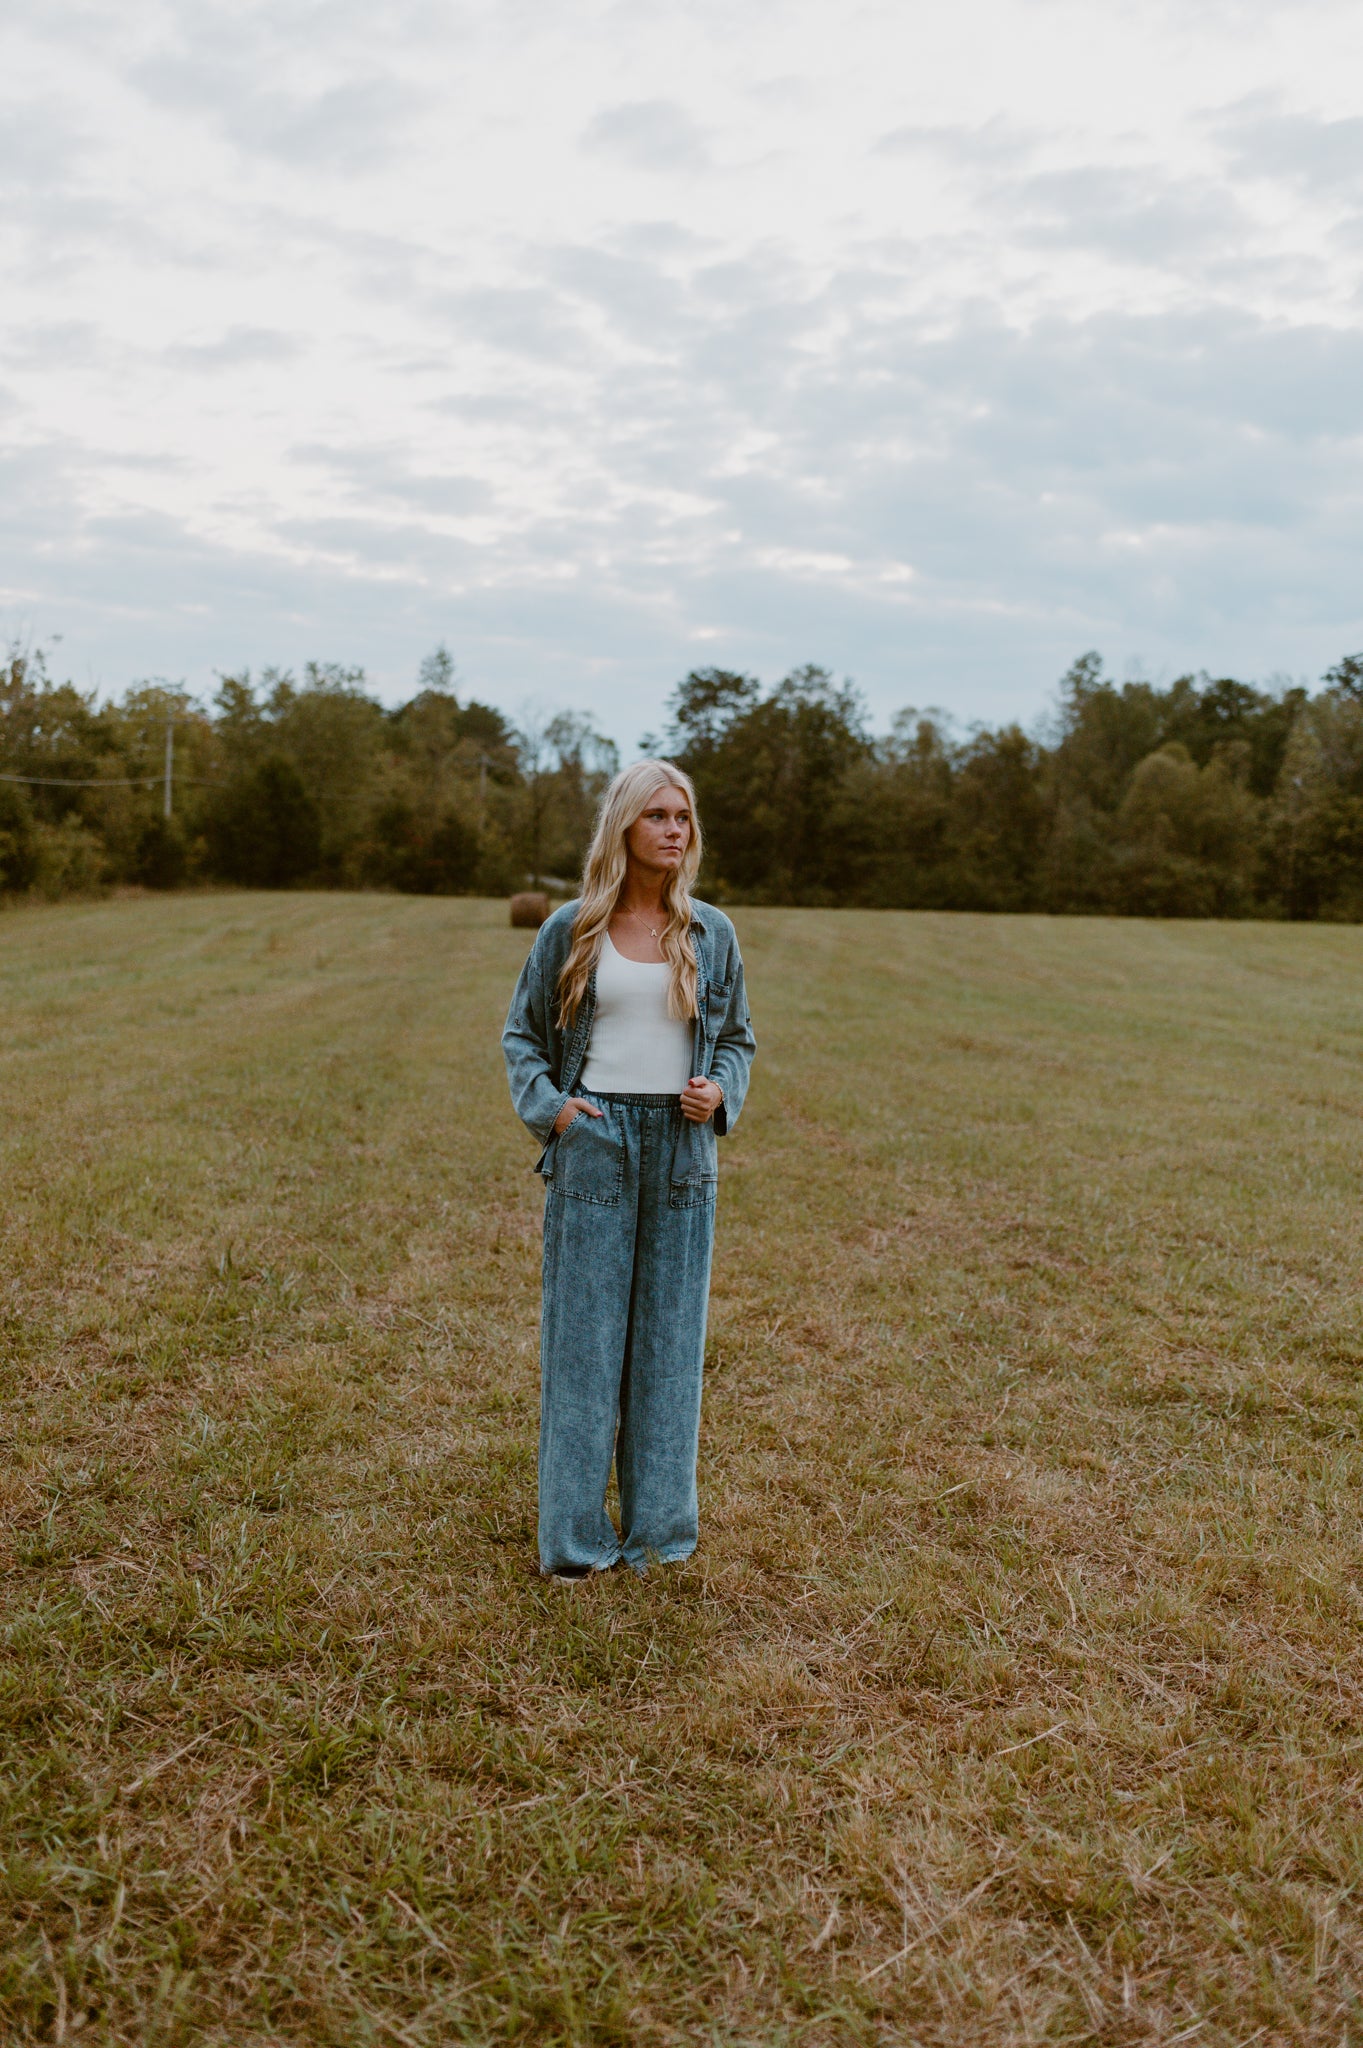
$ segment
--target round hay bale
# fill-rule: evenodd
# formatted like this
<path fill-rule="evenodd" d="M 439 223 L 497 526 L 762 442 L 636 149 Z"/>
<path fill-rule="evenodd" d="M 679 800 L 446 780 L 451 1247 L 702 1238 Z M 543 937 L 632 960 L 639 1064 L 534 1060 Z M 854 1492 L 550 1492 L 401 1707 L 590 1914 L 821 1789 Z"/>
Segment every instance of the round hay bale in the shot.
<path fill-rule="evenodd" d="M 523 928 L 538 929 L 548 917 L 550 908 L 548 896 L 535 890 L 515 893 L 510 899 L 510 923 L 513 928 Z"/>

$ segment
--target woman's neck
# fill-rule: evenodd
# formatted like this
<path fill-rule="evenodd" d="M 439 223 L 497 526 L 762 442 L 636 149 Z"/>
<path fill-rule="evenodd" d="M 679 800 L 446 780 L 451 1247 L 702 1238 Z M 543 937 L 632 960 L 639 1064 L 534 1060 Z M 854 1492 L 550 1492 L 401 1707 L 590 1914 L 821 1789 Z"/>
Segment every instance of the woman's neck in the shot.
<path fill-rule="evenodd" d="M 663 899 L 664 878 L 654 879 L 631 869 L 627 874 L 616 903 L 616 913 L 645 915 L 656 922 L 665 914 Z"/>

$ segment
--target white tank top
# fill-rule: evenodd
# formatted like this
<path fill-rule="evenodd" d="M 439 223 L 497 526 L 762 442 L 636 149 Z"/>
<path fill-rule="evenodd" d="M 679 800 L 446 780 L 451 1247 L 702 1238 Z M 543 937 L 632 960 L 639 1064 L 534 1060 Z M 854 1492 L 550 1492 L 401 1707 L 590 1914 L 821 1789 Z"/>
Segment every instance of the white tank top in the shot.
<path fill-rule="evenodd" d="M 666 1007 L 671 970 L 667 964 L 637 963 L 619 953 L 606 933 L 596 964 L 595 1006 L 591 1035 L 579 1083 L 586 1091 L 600 1093 L 681 1094 L 691 1076 L 693 1024 L 671 1018 Z"/>

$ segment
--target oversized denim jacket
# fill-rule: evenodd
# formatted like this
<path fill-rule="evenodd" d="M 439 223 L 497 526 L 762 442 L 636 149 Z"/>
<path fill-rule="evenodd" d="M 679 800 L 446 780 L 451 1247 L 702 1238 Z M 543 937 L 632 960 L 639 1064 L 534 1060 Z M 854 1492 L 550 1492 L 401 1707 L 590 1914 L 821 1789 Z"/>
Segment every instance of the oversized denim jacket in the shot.
<path fill-rule="evenodd" d="M 578 907 L 576 899 L 557 910 L 539 930 L 512 997 L 502 1041 L 514 1109 L 543 1148 L 536 1167 L 548 1180 L 553 1178 L 554 1122 L 578 1081 L 588 1048 L 595 1008 L 595 969 L 573 1025 L 563 1033 L 557 1024 L 557 982 L 570 947 L 572 923 Z M 718 1081 L 725 1099 L 709 1123 L 682 1122 L 672 1169 L 673 1182 L 688 1183 L 714 1179 L 717 1171 L 716 1137 L 731 1131 L 742 1109 L 755 1047 L 736 932 L 729 918 L 711 905 L 693 901 L 692 935 L 698 961 L 697 1015 L 691 1073 Z"/>

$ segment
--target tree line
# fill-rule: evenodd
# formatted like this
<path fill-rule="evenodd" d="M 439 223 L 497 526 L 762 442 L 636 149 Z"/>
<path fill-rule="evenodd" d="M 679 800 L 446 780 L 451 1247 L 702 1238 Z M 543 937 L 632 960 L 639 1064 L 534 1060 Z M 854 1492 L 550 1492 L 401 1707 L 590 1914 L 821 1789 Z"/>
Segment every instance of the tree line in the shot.
<path fill-rule="evenodd" d="M 615 748 L 584 715 L 569 712 L 512 725 L 499 710 L 460 695 L 452 657 L 442 645 L 423 661 L 414 695 L 392 710 L 371 694 L 362 669 L 310 662 L 299 676 L 276 668 L 224 676 L 209 707 L 166 684 L 139 684 L 107 703 L 51 678 L 43 654 L 12 649 L 0 673 L 0 889 L 60 896 L 123 883 L 165 888 L 207 881 L 258 887 L 387 888 L 416 893 L 506 893 L 532 875 L 552 882 L 576 874 L 601 790 L 618 764 Z M 166 805 L 166 729 L 171 736 L 171 797 Z"/>
<path fill-rule="evenodd" d="M 918 908 L 1185 916 L 1363 919 L 1363 657 L 1349 656 L 1328 672 L 1315 693 L 1297 685 L 1268 691 L 1228 678 L 1183 676 L 1167 686 L 1105 677 L 1100 656 L 1089 652 L 1064 675 L 1047 731 L 1033 736 L 1015 724 L 956 733 L 942 713 L 902 711 L 883 737 L 870 734 L 856 691 L 821 668 L 802 668 L 768 691 L 750 676 L 714 669 L 692 672 L 675 692 L 666 744 L 694 777 L 708 839 L 710 873 L 721 894 L 748 901 Z"/>
<path fill-rule="evenodd" d="M 722 901 L 921 908 L 1363 920 L 1363 655 L 1343 658 L 1314 691 L 1187 675 L 1164 685 L 1111 679 L 1091 652 L 1070 667 L 1044 730 L 979 726 L 960 733 L 942 712 L 905 710 L 876 735 L 854 686 L 810 665 L 772 685 L 717 667 L 690 672 L 672 693 L 664 732 L 645 744 L 678 760 L 694 776 L 708 841 L 702 889 Z M 512 722 L 459 691 L 452 658 L 442 646 L 424 661 L 411 700 L 387 709 L 369 691 L 363 671 L 327 664 L 224 676 L 208 707 L 166 684 L 138 684 L 107 704 L 51 677 L 42 654 L 12 649 L 0 672 L 0 889 L 57 896 L 132 882 L 159 889 L 197 882 L 497 894 L 536 880 L 565 889 L 579 871 L 599 795 L 619 762 L 615 746 L 584 713 Z M 163 755 L 168 724 L 173 744 L 172 801 L 166 815 Z"/>

